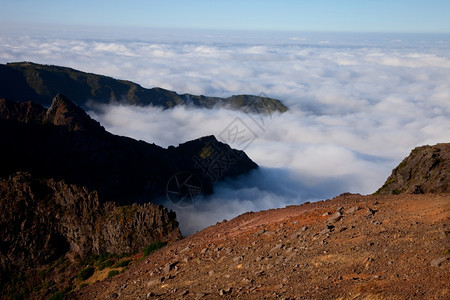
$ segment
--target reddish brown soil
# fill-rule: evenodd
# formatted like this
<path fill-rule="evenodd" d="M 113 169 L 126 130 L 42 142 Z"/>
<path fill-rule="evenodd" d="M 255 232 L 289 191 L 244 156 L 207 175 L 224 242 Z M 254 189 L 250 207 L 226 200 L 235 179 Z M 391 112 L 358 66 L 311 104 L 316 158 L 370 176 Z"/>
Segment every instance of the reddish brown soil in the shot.
<path fill-rule="evenodd" d="M 132 266 L 127 272 L 101 282 L 97 282 L 71 295 L 80 299 L 216 299 L 381 299 L 450 299 L 450 194 L 411 195 L 403 194 L 395 196 L 377 196 L 343 195 L 331 200 L 254 213 L 247 213 L 227 222 L 221 223 L 167 246 Z"/>

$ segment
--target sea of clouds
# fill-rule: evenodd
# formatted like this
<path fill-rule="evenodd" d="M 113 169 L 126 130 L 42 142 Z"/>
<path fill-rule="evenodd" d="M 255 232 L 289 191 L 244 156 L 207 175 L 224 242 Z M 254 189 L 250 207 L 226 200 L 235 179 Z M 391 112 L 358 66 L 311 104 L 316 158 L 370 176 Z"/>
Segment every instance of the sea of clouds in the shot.
<path fill-rule="evenodd" d="M 249 174 L 217 184 L 213 195 L 191 207 L 181 208 L 168 201 L 162 202 L 176 212 L 183 234 L 189 234 L 223 219 L 228 219 L 247 211 L 255 211 L 329 198 L 344 192 L 371 193 L 381 186 L 391 171 L 415 146 L 450 141 L 450 39 L 448 35 L 340 34 L 189 32 L 162 32 L 154 31 L 134 37 L 113 36 L 105 38 L 27 36 L 18 34 L 0 36 L 0 63 L 23 61 L 59 65 L 133 81 L 145 87 L 160 87 L 184 93 L 226 97 L 236 94 L 260 94 L 279 99 L 290 109 L 286 112 L 260 116 L 222 109 L 209 110 L 179 107 L 169 110 L 116 105 L 91 106 L 90 114 L 111 132 L 136 138 L 166 147 L 211 134 L 234 147 L 242 149 L 262 168 Z M 251 136 L 250 143 L 229 134 L 235 128 Z"/>

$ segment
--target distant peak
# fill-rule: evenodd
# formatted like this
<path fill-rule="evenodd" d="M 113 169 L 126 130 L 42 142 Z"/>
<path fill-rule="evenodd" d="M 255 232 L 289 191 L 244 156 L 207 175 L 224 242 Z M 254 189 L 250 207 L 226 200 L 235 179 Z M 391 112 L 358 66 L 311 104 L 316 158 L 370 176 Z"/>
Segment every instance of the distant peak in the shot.
<path fill-rule="evenodd" d="M 84 131 L 102 128 L 99 123 L 92 119 L 90 117 L 82 108 L 78 106 L 74 103 L 68 98 L 61 94 L 57 94 L 52 101 L 52 103 L 45 116 L 44 122 L 59 126 L 66 126 L 71 131 Z"/>

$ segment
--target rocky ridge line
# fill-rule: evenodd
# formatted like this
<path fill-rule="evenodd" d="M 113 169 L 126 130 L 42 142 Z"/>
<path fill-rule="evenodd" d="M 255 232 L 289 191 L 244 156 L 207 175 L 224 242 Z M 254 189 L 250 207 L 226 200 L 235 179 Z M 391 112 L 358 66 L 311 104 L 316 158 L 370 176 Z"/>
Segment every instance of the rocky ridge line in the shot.
<path fill-rule="evenodd" d="M 30 102 L 18 103 L 0 99 L 0 162 L 0 177 L 8 176 L 18 171 L 26 171 L 40 178 L 64 179 L 66 182 L 88 187 L 99 192 L 101 200 L 105 199 L 122 203 L 149 202 L 165 195 L 167 184 L 172 177 L 181 172 L 187 172 L 195 175 L 201 183 L 203 193 L 212 193 L 214 183 L 227 177 L 240 175 L 258 167 L 244 152 L 232 149 L 227 145 L 218 141 L 214 136 L 207 136 L 165 149 L 154 144 L 114 135 L 104 130 L 99 123 L 92 119 L 79 107 L 59 93 L 54 99 L 49 109 L 45 109 L 41 105 Z"/>
<path fill-rule="evenodd" d="M 78 105 L 85 107 L 88 101 L 95 104 L 116 103 L 145 106 L 149 105 L 161 107 L 168 109 L 180 105 L 189 105 L 201 108 L 211 109 L 217 107 L 259 114 L 284 113 L 288 108 L 280 101 L 263 95 L 259 96 L 251 95 L 235 95 L 227 98 L 211 97 L 200 95 L 181 94 L 160 88 L 147 89 L 135 83 L 124 80 L 118 80 L 105 76 L 82 72 L 71 68 L 48 65 L 44 65 L 28 62 L 19 62 L 17 63 L 0 64 L 0 96 L 17 101 L 30 100 L 44 105 L 49 106 L 54 96 L 58 93 L 64 94 Z"/>
<path fill-rule="evenodd" d="M 386 195 L 390 194 L 411 193 L 415 194 L 434 193 L 450 193 L 450 143 L 442 143 L 432 146 L 427 145 L 415 148 L 411 151 L 410 155 L 403 160 L 392 172 L 384 184 L 376 193 Z"/>

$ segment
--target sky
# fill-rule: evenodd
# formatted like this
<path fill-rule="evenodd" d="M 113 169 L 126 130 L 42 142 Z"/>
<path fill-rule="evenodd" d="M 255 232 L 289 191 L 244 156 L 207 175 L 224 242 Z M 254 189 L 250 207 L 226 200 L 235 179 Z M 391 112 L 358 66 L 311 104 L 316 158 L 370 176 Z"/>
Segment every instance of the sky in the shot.
<path fill-rule="evenodd" d="M 30 26 L 36 29 L 36 26 L 103 26 L 161 28 L 244 30 L 318 31 L 339 32 L 416 32 L 450 33 L 450 19 L 448 15 L 450 8 L 450 1 L 446 0 L 376 0 L 343 0 L 339 1 L 331 0 L 302 1 L 292 0 L 240 0 L 193 0 L 189 1 L 179 0 L 156 1 L 146 0 L 124 1 L 98 0 L 57 1 L 45 0 L 38 1 L 30 0 L 11 1 L 7 0 L 0 0 L 0 24 L 10 30 L 19 26 Z"/>
<path fill-rule="evenodd" d="M 181 93 L 226 97 L 238 94 L 266 95 L 280 100 L 290 109 L 285 113 L 261 117 L 223 109 L 208 110 L 185 107 L 163 110 L 159 108 L 92 104 L 87 108 L 90 115 L 101 123 L 108 131 L 167 147 L 212 134 L 219 138 L 224 130 L 237 124 L 245 124 L 255 135 L 251 144 L 243 146 L 231 140 L 221 140 L 235 148 L 243 149 L 261 168 L 239 178 L 217 183 L 214 194 L 191 207 L 178 207 L 166 199 L 160 199 L 163 204 L 176 211 L 182 233 L 189 234 L 220 221 L 234 217 L 242 213 L 331 198 L 345 192 L 371 194 L 382 185 L 393 169 L 416 146 L 448 142 L 450 126 L 450 36 L 448 12 L 450 1 L 140 1 L 0 1 L 0 63 L 23 61 L 72 67 L 79 70 L 133 81 L 147 88 L 160 87 Z"/>

